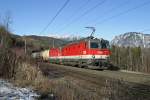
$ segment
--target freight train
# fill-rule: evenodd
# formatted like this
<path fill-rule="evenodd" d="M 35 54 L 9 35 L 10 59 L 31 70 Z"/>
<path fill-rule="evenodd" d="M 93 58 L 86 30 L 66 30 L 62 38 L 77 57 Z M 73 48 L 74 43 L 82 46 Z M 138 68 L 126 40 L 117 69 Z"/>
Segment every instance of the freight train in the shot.
<path fill-rule="evenodd" d="M 80 40 L 76 41 L 73 42 L 63 46 L 64 47 L 55 48 L 51 48 L 48 50 L 47 50 L 40 52 L 36 52 L 31 55 L 35 58 L 41 58 L 46 61 L 49 61 L 50 63 L 54 63 L 66 65 L 72 65 L 72 66 L 88 68 L 95 69 L 102 69 L 100 70 L 107 69 L 113 69 L 113 67 L 109 60 L 110 55 L 111 53 L 109 49 L 109 43 L 108 41 L 103 39 L 100 39 L 94 38 L 92 35 L 88 37 Z"/>

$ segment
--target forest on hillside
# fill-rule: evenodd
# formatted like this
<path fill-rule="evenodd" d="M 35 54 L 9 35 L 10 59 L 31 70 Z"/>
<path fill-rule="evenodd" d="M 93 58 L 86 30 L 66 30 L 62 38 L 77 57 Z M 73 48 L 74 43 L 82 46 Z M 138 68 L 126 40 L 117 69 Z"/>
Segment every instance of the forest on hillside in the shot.
<path fill-rule="evenodd" d="M 121 69 L 132 71 L 143 72 L 150 73 L 150 48 L 133 47 L 122 47 L 112 46 L 111 49 L 112 52 L 111 57 L 111 62 L 115 65 L 119 67 Z"/>

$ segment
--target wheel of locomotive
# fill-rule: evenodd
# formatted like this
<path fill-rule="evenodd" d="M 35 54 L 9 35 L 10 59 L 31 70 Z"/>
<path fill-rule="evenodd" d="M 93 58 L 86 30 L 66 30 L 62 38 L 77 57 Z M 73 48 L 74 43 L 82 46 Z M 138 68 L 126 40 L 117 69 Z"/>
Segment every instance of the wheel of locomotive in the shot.
<path fill-rule="evenodd" d="M 77 62 L 76 64 L 71 65 L 74 67 L 78 67 L 78 66 Z"/>

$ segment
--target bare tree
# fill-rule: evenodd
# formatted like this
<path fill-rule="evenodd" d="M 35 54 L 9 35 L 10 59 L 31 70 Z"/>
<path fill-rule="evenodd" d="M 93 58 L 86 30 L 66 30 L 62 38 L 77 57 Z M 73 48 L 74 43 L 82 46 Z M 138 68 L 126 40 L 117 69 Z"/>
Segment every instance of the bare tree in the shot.
<path fill-rule="evenodd" d="M 13 21 L 12 20 L 12 16 L 10 15 L 12 15 L 10 11 L 7 11 L 5 14 L 3 21 L 4 21 L 4 26 L 5 26 L 8 31 L 9 29 L 9 28 Z"/>
<path fill-rule="evenodd" d="M 11 14 L 8 10 L 8 13 L 7 11 L 3 19 L 1 17 L 2 20 L 0 24 L 0 45 L 2 45 L 4 47 L 8 47 L 9 46 L 11 42 L 9 28 L 10 24 L 12 24 L 12 21 Z"/>

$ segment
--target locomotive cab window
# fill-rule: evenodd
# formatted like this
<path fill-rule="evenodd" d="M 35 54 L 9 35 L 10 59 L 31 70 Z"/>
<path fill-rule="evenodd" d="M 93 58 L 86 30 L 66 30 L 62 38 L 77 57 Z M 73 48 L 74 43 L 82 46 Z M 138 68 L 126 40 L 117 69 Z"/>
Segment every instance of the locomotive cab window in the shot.
<path fill-rule="evenodd" d="M 90 44 L 90 48 L 99 48 L 99 44 L 96 42 L 91 42 Z"/>

